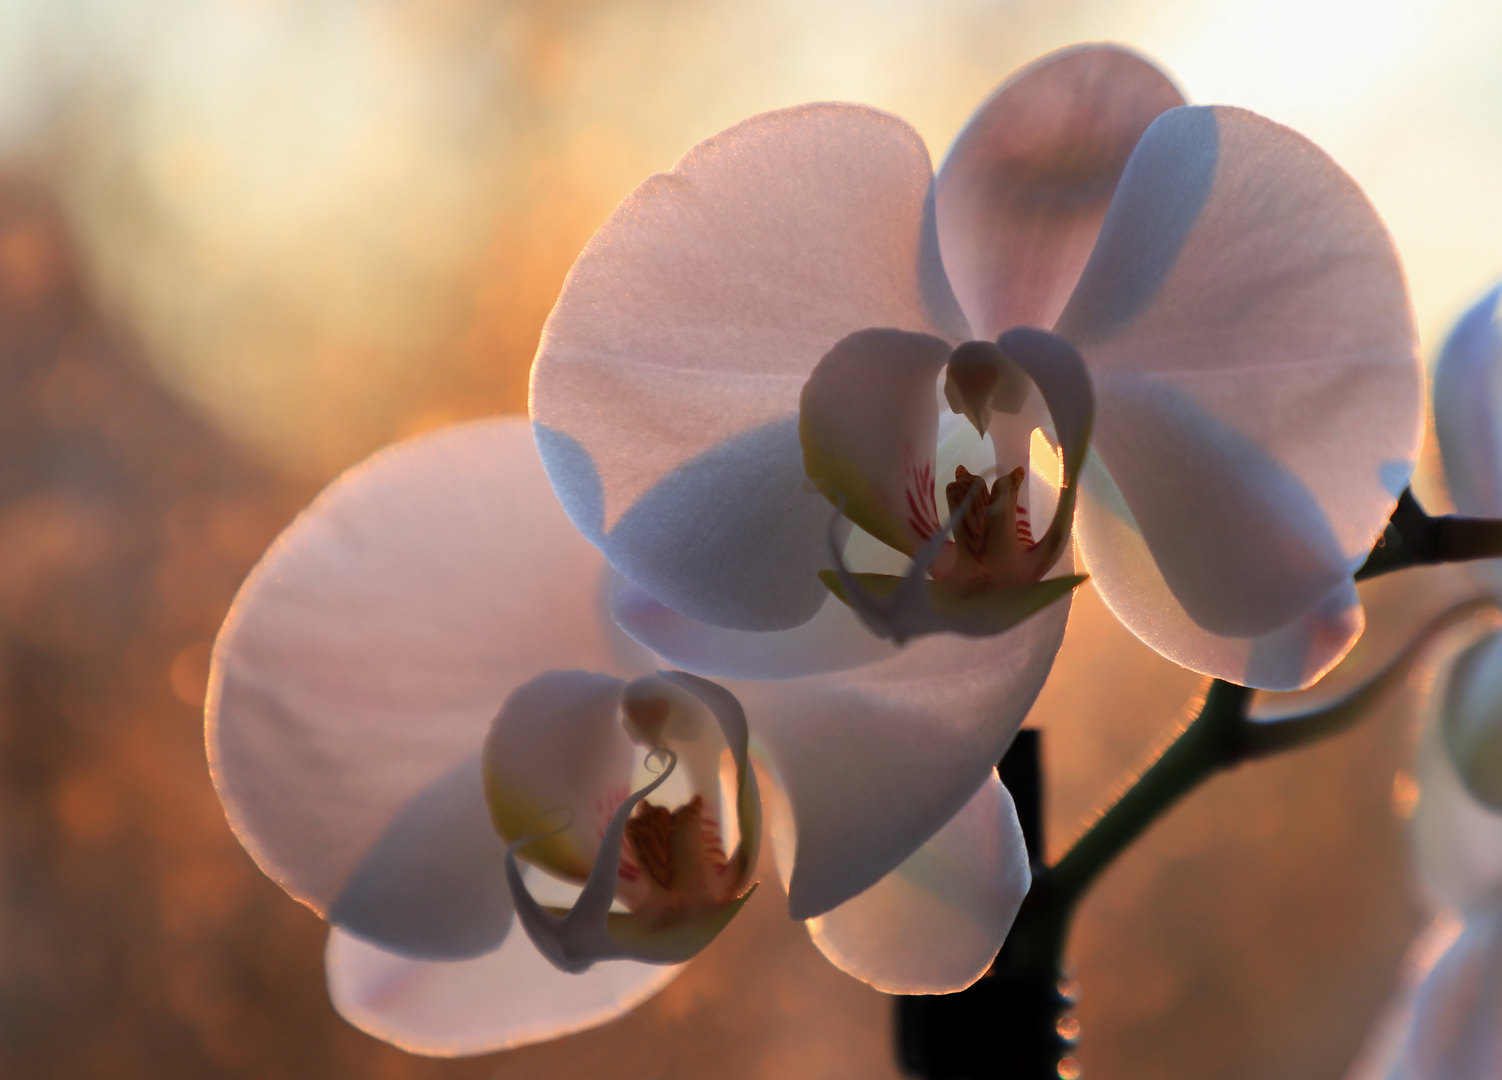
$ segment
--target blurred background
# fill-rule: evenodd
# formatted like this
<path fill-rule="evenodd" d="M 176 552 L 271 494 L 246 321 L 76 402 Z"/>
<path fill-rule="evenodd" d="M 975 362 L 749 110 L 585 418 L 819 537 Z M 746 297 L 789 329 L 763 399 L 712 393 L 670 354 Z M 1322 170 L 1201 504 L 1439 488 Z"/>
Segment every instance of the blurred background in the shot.
<path fill-rule="evenodd" d="M 892 1077 L 888 1000 L 828 967 L 766 889 L 699 962 L 657 999 L 609 1027 L 536 1048 L 451 1063 L 413 1058 L 348 1028 L 328 1006 L 322 984 L 323 924 L 260 875 L 226 829 L 204 767 L 200 715 L 210 642 L 240 581 L 269 541 L 322 484 L 380 444 L 460 418 L 525 408 L 526 373 L 542 321 L 576 252 L 621 196 L 700 139 L 756 111 L 820 98 L 866 101 L 911 119 L 937 156 L 997 81 L 1039 54 L 1079 40 L 1122 40 L 1161 60 L 1194 100 L 1252 107 L 1311 136 L 1362 183 L 1398 239 L 1430 355 L 1451 318 L 1502 269 L 1496 178 L 1502 168 L 1502 7 L 1459 0 L 865 0 L 0 0 L 0 1076 L 43 1077 L 679 1078 Z M 1408 888 L 1401 816 L 1413 796 L 1404 772 L 1421 685 L 1351 734 L 1217 779 L 1178 808 L 1106 876 L 1083 910 L 1070 958 L 1082 987 L 1082 1058 L 1088 1078 L 1339 1078 L 1388 986 L 1419 917 Z M 1134 643 L 1087 591 L 1032 722 L 1046 729 L 1050 848 L 1059 850 L 1146 749 L 1182 718 L 1200 683 Z M 1432 575 L 1376 598 L 1379 624 L 1449 586 Z"/>

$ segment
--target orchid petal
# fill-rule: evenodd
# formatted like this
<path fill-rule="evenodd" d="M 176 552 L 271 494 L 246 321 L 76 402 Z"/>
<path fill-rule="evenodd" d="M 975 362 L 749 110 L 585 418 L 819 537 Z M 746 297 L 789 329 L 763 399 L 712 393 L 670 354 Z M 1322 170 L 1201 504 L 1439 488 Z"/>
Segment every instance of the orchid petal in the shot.
<path fill-rule="evenodd" d="M 610 593 L 610 613 L 620 627 L 636 641 L 671 664 L 717 679 L 780 679 L 848 669 L 886 659 L 895 653 L 897 646 L 872 634 L 845 604 L 827 601 L 812 620 L 790 630 L 765 632 L 728 630 L 692 619 L 663 606 L 643 590 L 617 575 Z"/>
<path fill-rule="evenodd" d="M 1502 517 L 1502 285 L 1496 286 L 1465 313 L 1447 338 L 1434 371 L 1433 402 L 1436 430 L 1451 497 L 1458 513 L 1480 516 Z"/>
<path fill-rule="evenodd" d="M 1026 848 L 1012 798 L 993 773 L 955 816 L 901 865 L 865 891 L 807 924 L 814 943 L 834 965 L 883 992 L 906 994 L 950 993 L 967 987 L 987 971 L 1005 939 L 1031 883 Z"/>
<path fill-rule="evenodd" d="M 1417 957 L 1431 964 L 1385 1020 L 1390 1027 L 1351 1074 L 1351 1080 L 1492 1080 L 1502 1073 L 1502 906 L 1495 897 L 1465 914 L 1463 927 L 1455 934 L 1453 913 L 1442 913 L 1416 948 L 1439 953 L 1437 957 Z"/>
<path fill-rule="evenodd" d="M 1419 746 L 1417 774 L 1420 796 L 1411 824 L 1414 850 L 1420 882 L 1434 906 L 1468 907 L 1502 886 L 1502 816 L 1474 799 L 1455 770 L 1438 725 L 1429 724 Z"/>
<path fill-rule="evenodd" d="M 509 842 L 541 831 L 547 835 L 524 846 L 526 858 L 564 878 L 582 881 L 590 875 L 606 823 L 630 791 L 629 783 L 639 752 L 620 723 L 621 695 L 627 684 L 620 678 L 576 670 L 544 672 L 516 689 L 506 700 L 485 740 L 483 756 L 485 796 L 496 831 Z"/>
<path fill-rule="evenodd" d="M 842 516 L 837 512 L 829 526 L 828 547 L 834 570 L 820 571 L 820 579 L 833 595 L 848 606 L 872 633 L 900 645 L 913 638 L 947 629 L 931 600 L 932 584 L 926 576 L 950 538 L 955 524 L 973 498 L 973 491 L 963 502 L 947 523 L 933 533 L 916 553 L 911 567 L 901 576 L 850 572 L 841 553 L 836 532 Z"/>
<path fill-rule="evenodd" d="M 807 487 L 796 427 L 799 393 L 819 359 L 849 333 L 877 325 L 961 340 L 968 332 L 939 263 L 929 200 L 932 175 L 927 149 L 914 131 L 895 117 L 861 106 L 820 104 L 772 112 L 746 121 L 694 147 L 671 172 L 651 178 L 626 199 L 581 254 L 547 323 L 532 376 L 531 409 L 546 466 L 570 516 L 622 574 L 684 615 L 736 630 L 782 630 L 810 619 L 828 596 L 814 575 L 824 563 L 824 501 Z"/>
<path fill-rule="evenodd" d="M 598 614 L 599 555 L 573 529 L 552 496 L 523 421 L 503 420 L 464 425 L 398 445 L 351 471 L 324 493 L 284 534 L 245 583 L 216 645 L 207 712 L 207 735 L 213 777 L 233 829 L 265 873 L 321 915 L 354 919 L 351 928 L 386 949 L 424 958 L 473 956 L 497 946 L 512 917 L 500 865 L 504 846 L 487 822 L 475 756 L 497 711 L 514 688 L 544 669 L 573 665 L 606 672 L 619 671 L 616 637 Z M 369 921 L 399 883 L 404 915 Z"/>
<path fill-rule="evenodd" d="M 1311 685 L 1336 665 L 1358 639 L 1366 624 L 1360 600 L 1349 577 L 1338 583 L 1318 606 L 1285 626 L 1257 637 L 1231 637 L 1214 634 L 1193 622 L 1167 584 L 1132 515 L 1111 479 L 1092 453 L 1082 477 L 1075 533 L 1096 587 L 1104 602 L 1145 644 L 1182 667 L 1258 689 L 1288 691 Z"/>
<path fill-rule="evenodd" d="M 1033 556 L 1046 573 L 1069 545 L 1080 476 L 1086 460 L 1094 418 L 1095 402 L 1090 376 L 1078 351 L 1064 338 L 1028 327 L 1018 327 L 999 336 L 997 346 L 1030 377 L 1048 409 L 1063 462 L 1062 479 L 1050 528 L 1038 539 Z"/>
<path fill-rule="evenodd" d="M 971 117 L 944 159 L 936 181 L 936 212 L 943 263 L 976 335 L 990 339 L 1015 325 L 1052 326 L 1089 256 L 1122 170 L 1139 138 L 1156 116 L 1185 102 L 1168 77 L 1143 58 L 1118 46 L 1093 44 L 1066 49 L 1041 58 L 1004 82 Z"/>
<path fill-rule="evenodd" d="M 341 1015 L 360 1030 L 415 1054 L 449 1057 L 489 1053 L 556 1038 L 596 1026 L 630 1010 L 658 992 L 680 972 L 682 967 L 607 960 L 580 974 L 562 973 L 542 956 L 523 933 L 510 934 L 500 948 L 472 959 L 454 962 L 432 962 L 409 959 L 377 948 L 336 928 L 330 934 L 325 958 L 330 998 Z"/>
<path fill-rule="evenodd" d="M 1041 688 L 1061 642 L 1070 604 L 1064 599 L 1007 632 L 983 639 L 938 635 L 917 640 L 890 659 L 855 670 L 776 682 L 736 683 L 731 688 L 752 717 L 753 736 L 768 753 L 796 821 L 796 856 L 789 884 L 789 908 L 794 919 L 820 916 L 859 894 L 898 867 L 963 807 L 1004 753 Z"/>
<path fill-rule="evenodd" d="M 492 950 L 511 925 L 512 907 L 505 883 L 494 870 L 498 844 L 484 807 L 478 757 L 472 754 L 426 786 L 398 811 L 331 904 L 326 916 L 330 922 L 371 941 L 397 943 L 409 956 L 434 960 L 453 960 Z"/>
<path fill-rule="evenodd" d="M 1194 623 L 1215 635 L 1255 639 L 1318 608 L 1370 551 L 1411 471 L 1420 436 L 1423 398 L 1411 312 L 1393 244 L 1359 188 L 1319 150 L 1289 130 L 1241 110 L 1218 107 L 1173 109 L 1156 120 L 1134 150 L 1082 279 L 1055 328 L 1084 352 L 1095 380 L 1097 411 L 1094 444 L 1174 598 Z M 1153 587 L 1098 570 L 1106 555 L 1085 530 L 1083 557 L 1111 609 L 1140 637 L 1156 632 Z"/>
<path fill-rule="evenodd" d="M 912 557 L 939 529 L 935 498 L 935 450 L 938 427 L 937 379 L 954 349 L 948 342 L 934 336 L 887 329 L 865 329 L 845 337 L 823 356 L 802 389 L 799 427 L 806 473 L 815 486 L 853 523 L 896 550 Z"/>

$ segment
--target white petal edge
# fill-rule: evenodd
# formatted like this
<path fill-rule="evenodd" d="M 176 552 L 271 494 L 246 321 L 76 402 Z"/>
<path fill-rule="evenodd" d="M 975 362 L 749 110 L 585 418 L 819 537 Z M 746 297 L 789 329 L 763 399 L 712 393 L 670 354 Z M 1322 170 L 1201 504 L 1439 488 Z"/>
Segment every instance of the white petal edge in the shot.
<path fill-rule="evenodd" d="M 894 994 L 934 994 L 955 992 L 972 984 L 987 971 L 1005 939 L 1032 881 L 1026 849 L 1013 800 L 994 772 L 956 815 L 901 865 L 863 893 L 806 924 L 813 942 L 833 965 L 881 991 Z"/>
<path fill-rule="evenodd" d="M 510 934 L 498 950 L 470 960 L 446 962 L 412 960 L 383 951 L 336 928 L 330 932 L 325 959 L 330 998 L 338 1012 L 356 1028 L 410 1052 L 440 1058 L 488 1053 L 557 1038 L 604 1024 L 651 998 L 676 977 L 683 967 L 607 960 L 580 974 L 566 974 L 553 967 L 520 931 Z"/>
<path fill-rule="evenodd" d="M 575 667 L 625 674 L 616 632 L 599 615 L 598 585 L 604 561 L 575 531 L 553 497 L 523 419 L 504 419 L 460 425 L 392 447 L 352 470 L 329 488 L 284 532 L 243 586 L 216 644 L 206 715 L 210 768 L 232 828 L 261 868 L 293 896 L 326 916 L 403 813 L 445 776 L 475 759 L 493 717 L 514 687 L 548 668 Z M 361 931 L 389 947 L 428 956 L 493 947 L 511 914 L 505 910 L 475 911 L 468 932 L 455 922 Z M 446 885 L 430 874 L 438 892 L 467 879 L 493 898 L 503 847 L 498 836 L 480 858 L 472 845 L 455 847 Z M 444 858 L 442 848 L 425 853 L 430 861 Z"/>
<path fill-rule="evenodd" d="M 1378 1013 L 1355 1060 L 1346 1075 L 1346 1080 L 1429 1080 L 1429 1073 L 1411 1075 L 1408 1070 L 1411 1059 L 1416 997 L 1422 985 L 1433 976 L 1435 967 L 1453 947 L 1465 927 L 1458 911 L 1447 909 L 1436 914 L 1409 947 L 1401 964 L 1396 987 L 1391 997 Z"/>
<path fill-rule="evenodd" d="M 1446 340 L 1434 372 L 1433 403 L 1435 426 L 1450 494 L 1458 513 L 1480 516 L 1502 516 L 1502 284 L 1490 290 L 1462 315 Z"/>
<path fill-rule="evenodd" d="M 1310 686 L 1336 665 L 1350 650 L 1364 630 L 1365 616 L 1353 583 L 1349 579 L 1336 587 L 1319 607 L 1276 632 L 1251 639 L 1217 636 L 1194 622 L 1171 592 L 1112 480 L 1092 452 L 1084 472 L 1076 515 L 1076 539 L 1097 591 L 1108 608 L 1145 644 L 1182 667 L 1224 680 L 1264 690 L 1288 691 Z"/>
<path fill-rule="evenodd" d="M 689 618 L 659 603 L 649 594 L 618 575 L 614 575 L 610 595 L 610 613 L 622 630 L 672 665 L 715 679 L 782 679 L 849 669 L 891 658 L 898 647 L 873 635 L 847 606 L 830 596 L 811 620 L 787 631 L 732 631 Z"/>
<path fill-rule="evenodd" d="M 1129 161 L 1089 264 L 1056 329 L 1082 349 L 1096 378 L 1098 405 L 1095 449 L 1114 476 L 1177 599 L 1200 625 L 1229 636 L 1262 636 L 1315 609 L 1371 549 L 1411 471 L 1422 433 L 1422 381 L 1410 304 L 1393 243 L 1359 188 L 1322 151 L 1289 130 L 1243 110 L 1216 107 L 1171 109 L 1153 122 Z M 1084 559 L 1130 629 L 1139 629 L 1130 581 L 1103 583 L 1088 541 Z M 1169 431 L 1145 417 L 1182 420 Z"/>

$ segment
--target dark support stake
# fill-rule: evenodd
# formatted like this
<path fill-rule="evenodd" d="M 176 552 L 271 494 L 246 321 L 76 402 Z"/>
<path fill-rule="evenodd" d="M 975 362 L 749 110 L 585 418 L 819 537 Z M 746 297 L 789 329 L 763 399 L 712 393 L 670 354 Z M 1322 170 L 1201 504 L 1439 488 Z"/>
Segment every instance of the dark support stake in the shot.
<path fill-rule="evenodd" d="M 1028 1080 L 1060 1076 L 1059 1063 L 1073 1043 L 1060 1035 L 1061 1022 L 1073 1001 L 1061 992 L 1059 973 L 1032 963 L 1016 963 L 1010 938 L 989 973 L 966 991 L 950 995 L 897 997 L 896 1020 L 899 1063 L 908 1075 L 925 1080 Z M 1023 729 L 997 768 L 1015 803 L 1035 876 L 1043 872 L 1043 783 L 1041 765 L 1041 733 L 1032 729 Z M 1062 1027 L 1071 1036 L 1075 1034 L 1068 1020 Z"/>

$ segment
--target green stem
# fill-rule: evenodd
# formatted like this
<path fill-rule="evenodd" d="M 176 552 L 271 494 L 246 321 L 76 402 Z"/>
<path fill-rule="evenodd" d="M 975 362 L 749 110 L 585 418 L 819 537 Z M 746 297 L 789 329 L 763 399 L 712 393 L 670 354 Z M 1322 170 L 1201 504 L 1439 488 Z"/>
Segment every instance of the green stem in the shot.
<path fill-rule="evenodd" d="M 1406 682 L 1413 664 L 1438 635 L 1498 605 L 1491 598 L 1478 598 L 1459 604 L 1435 618 L 1417 633 L 1405 648 L 1370 679 L 1350 693 L 1300 714 L 1260 720 L 1247 715 L 1253 690 L 1220 680 L 1213 682 L 1195 719 L 1054 866 L 1035 869 L 1034 881 L 997 965 L 1014 980 L 1042 984 L 1044 978 L 1057 979 L 1073 911 L 1099 875 L 1176 801 L 1217 772 L 1315 742 L 1350 728 L 1393 688 Z"/>
<path fill-rule="evenodd" d="M 1452 515 L 1430 516 L 1419 504 L 1409 488 L 1404 490 L 1394 510 L 1386 531 L 1355 576 L 1356 580 L 1363 580 L 1407 567 L 1502 557 L 1502 520 Z"/>
<path fill-rule="evenodd" d="M 1240 735 L 1251 690 L 1218 680 L 1210 686 L 1204 705 L 1192 723 L 1119 799 L 1096 822 L 1055 865 L 1038 872 L 1011 934 L 1002 959 L 1019 970 L 1058 972 L 1069 924 L 1076 905 L 1100 873 L 1178 799 L 1218 770 L 1241 761 L 1245 753 Z"/>
<path fill-rule="evenodd" d="M 1073 1043 L 1059 1024 L 1073 1003 L 1060 989 L 1064 949 L 1075 908 L 1099 875 L 1173 804 L 1212 775 L 1245 761 L 1274 755 L 1338 733 L 1353 725 L 1389 688 L 1405 679 L 1410 665 L 1437 634 L 1494 603 L 1482 599 L 1457 606 L 1430 623 L 1387 668 L 1348 696 L 1302 715 L 1266 720 L 1248 718 L 1251 689 L 1219 680 L 1213 682 L 1195 719 L 1053 867 L 1035 860 L 1033 884 L 989 976 L 952 1000 L 961 1005 L 968 1000 L 976 1018 L 964 1026 L 991 1029 L 984 1070 L 923 1072 L 934 1080 L 984 1075 L 1030 1080 L 1056 1080 L 1058 1064 Z M 1399 500 L 1384 535 L 1355 576 L 1357 581 L 1407 567 L 1502 556 L 1502 521 L 1453 515 L 1429 516 L 1407 489 Z"/>

